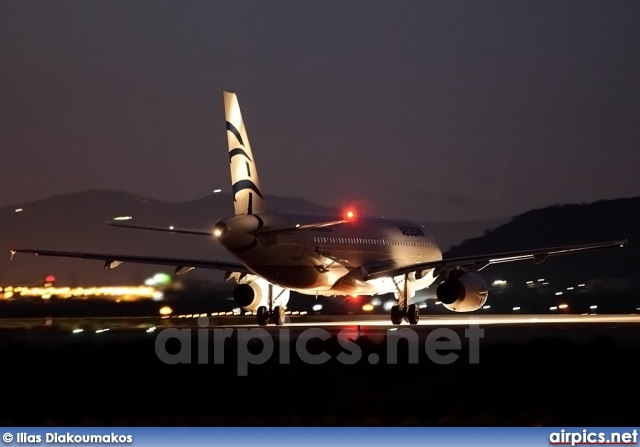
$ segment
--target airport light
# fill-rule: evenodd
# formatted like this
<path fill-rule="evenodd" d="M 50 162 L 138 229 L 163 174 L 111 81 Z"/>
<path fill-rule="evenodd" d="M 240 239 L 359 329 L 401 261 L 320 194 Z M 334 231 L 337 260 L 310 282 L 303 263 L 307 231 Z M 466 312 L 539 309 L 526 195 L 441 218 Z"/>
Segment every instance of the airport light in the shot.
<path fill-rule="evenodd" d="M 527 281 L 526 284 L 533 284 L 533 283 L 532 279 L 531 281 Z"/>
<path fill-rule="evenodd" d="M 397 302 L 389 300 L 391 301 L 386 301 L 383 306 L 384 310 L 390 311 L 389 310 L 395 305 L 397 304 L 395 303 Z"/>
<path fill-rule="evenodd" d="M 417 306 L 421 309 L 423 309 L 427 307 L 427 304 L 425 303 L 421 303 Z"/>
<path fill-rule="evenodd" d="M 368 312 L 373 310 L 374 308 L 375 307 L 371 304 L 367 303 L 362 306 L 362 310 Z"/>
<path fill-rule="evenodd" d="M 539 280 L 538 278 L 538 282 L 543 282 L 546 280 L 544 278 L 540 278 Z"/>
<path fill-rule="evenodd" d="M 156 327 L 151 327 L 149 328 L 148 328 L 146 332 L 149 333 L 154 332 L 156 329 Z"/>
<path fill-rule="evenodd" d="M 378 305 L 379 307 L 382 303 L 380 299 L 378 298 L 374 298 L 371 302 L 372 305 L 377 307 Z"/>
<path fill-rule="evenodd" d="M 482 307 L 483 310 L 487 310 L 491 308 L 491 307 L 490 305 L 486 305 Z"/>
<path fill-rule="evenodd" d="M 560 309 L 564 309 L 568 308 L 568 304 L 561 304 L 557 307 Z"/>
<path fill-rule="evenodd" d="M 586 285 L 583 283 L 579 284 L 578 283 L 578 287 L 583 287 Z"/>
<path fill-rule="evenodd" d="M 15 211 L 15 213 L 19 213 L 23 211 L 23 209 L 21 208 L 17 208 L 13 211 Z"/>
<path fill-rule="evenodd" d="M 564 293 L 562 292 L 556 292 L 555 295 L 561 295 Z"/>
<path fill-rule="evenodd" d="M 317 312 L 318 311 L 322 310 L 323 306 L 320 304 L 316 304 L 312 306 L 312 310 Z"/>
<path fill-rule="evenodd" d="M 171 282 L 171 278 L 168 274 L 164 273 L 156 273 L 153 278 L 156 284 L 161 284 L 166 285 L 170 283 Z"/>
<path fill-rule="evenodd" d="M 518 311 L 522 308 L 519 307 L 513 307 L 513 311 Z"/>
<path fill-rule="evenodd" d="M 557 306 L 556 306 L 549 307 L 551 308 L 549 309 L 553 311 L 558 309 L 558 308 Z"/>
<path fill-rule="evenodd" d="M 108 327 L 107 329 L 104 329 L 96 330 L 95 333 L 100 333 L 104 332 L 109 331 Z"/>
<path fill-rule="evenodd" d="M 159 311 L 160 314 L 164 316 L 165 315 L 169 315 L 174 311 L 168 306 L 163 306 Z"/>
<path fill-rule="evenodd" d="M 71 332 L 75 334 L 76 333 L 84 332 L 83 331 L 83 329 L 75 329 Z"/>
<path fill-rule="evenodd" d="M 492 285 L 496 286 L 499 285 L 506 285 L 507 283 L 507 281 L 505 280 L 496 280 L 494 281 L 493 281 Z"/>
<path fill-rule="evenodd" d="M 219 193 L 223 190 L 221 189 L 217 189 L 213 190 L 213 193 Z"/>
<path fill-rule="evenodd" d="M 573 290 L 574 290 L 574 287 L 567 287 L 567 289 L 568 291 Z"/>
<path fill-rule="evenodd" d="M 132 218 L 132 216 L 119 216 L 112 219 L 116 221 L 120 221 L 131 220 Z"/>
<path fill-rule="evenodd" d="M 590 305 L 590 309 L 596 309 L 599 307 L 596 305 L 592 305 L 591 307 Z"/>

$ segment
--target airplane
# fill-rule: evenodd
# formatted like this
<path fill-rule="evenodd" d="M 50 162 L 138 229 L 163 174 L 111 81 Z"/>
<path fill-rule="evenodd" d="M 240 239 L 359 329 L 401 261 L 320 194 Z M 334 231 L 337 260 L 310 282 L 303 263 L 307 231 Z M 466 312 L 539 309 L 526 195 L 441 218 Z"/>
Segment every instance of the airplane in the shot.
<path fill-rule="evenodd" d="M 292 291 L 315 296 L 348 296 L 393 294 L 398 302 L 390 310 L 391 324 L 398 325 L 403 323 L 418 324 L 421 309 L 412 301 L 417 291 L 428 288 L 437 280 L 436 296 L 443 306 L 453 312 L 472 312 L 484 306 L 488 298 L 487 282 L 477 273 L 491 264 L 530 260 L 537 264 L 548 257 L 627 245 L 627 240 L 610 241 L 445 259 L 435 240 L 425 227 L 407 220 L 361 216 L 354 210 L 327 216 L 275 212 L 270 210 L 259 180 L 257 166 L 235 92 L 224 91 L 224 101 L 228 149 L 233 196 L 234 215 L 222 219 L 212 228 L 186 228 L 136 225 L 130 221 L 111 221 L 106 224 L 119 227 L 197 235 L 215 238 L 238 262 L 181 258 L 173 258 L 15 248 L 10 247 L 12 258 L 15 253 L 31 253 L 36 255 L 78 258 L 104 261 L 104 269 L 113 269 L 124 263 L 141 263 L 173 266 L 177 275 L 199 268 L 226 271 L 225 280 L 236 280 L 233 297 L 238 305 L 248 311 L 255 312 L 258 325 L 265 326 L 271 321 L 278 326 L 285 324 L 285 311 Z"/>

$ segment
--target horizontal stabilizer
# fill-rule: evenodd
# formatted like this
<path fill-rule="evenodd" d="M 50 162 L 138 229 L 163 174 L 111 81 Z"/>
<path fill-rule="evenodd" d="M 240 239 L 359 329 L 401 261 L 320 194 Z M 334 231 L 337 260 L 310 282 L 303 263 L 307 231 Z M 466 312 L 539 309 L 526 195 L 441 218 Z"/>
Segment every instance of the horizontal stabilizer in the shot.
<path fill-rule="evenodd" d="M 105 223 L 110 226 L 146 230 L 168 232 L 172 233 L 187 234 L 198 235 L 213 236 L 213 229 L 198 229 L 186 228 L 170 226 L 147 226 L 119 223 L 113 221 L 109 221 Z"/>
<path fill-rule="evenodd" d="M 251 232 L 252 235 L 262 235 L 284 233 L 288 233 L 294 231 L 322 228 L 332 226 L 343 224 L 349 222 L 348 220 L 339 220 L 335 221 L 321 222 L 309 224 L 300 224 L 293 226 L 288 227 L 272 228 L 265 228 L 261 229 Z"/>

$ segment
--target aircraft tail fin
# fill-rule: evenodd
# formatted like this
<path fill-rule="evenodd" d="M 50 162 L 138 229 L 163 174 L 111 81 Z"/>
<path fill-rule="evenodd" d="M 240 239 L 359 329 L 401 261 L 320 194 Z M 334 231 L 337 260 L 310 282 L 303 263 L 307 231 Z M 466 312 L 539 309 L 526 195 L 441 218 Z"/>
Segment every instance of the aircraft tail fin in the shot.
<path fill-rule="evenodd" d="M 224 95 L 225 113 L 232 185 L 232 190 L 234 197 L 234 210 L 236 215 L 252 214 L 266 210 L 266 203 L 262 193 L 255 162 L 236 94 L 225 90 Z"/>

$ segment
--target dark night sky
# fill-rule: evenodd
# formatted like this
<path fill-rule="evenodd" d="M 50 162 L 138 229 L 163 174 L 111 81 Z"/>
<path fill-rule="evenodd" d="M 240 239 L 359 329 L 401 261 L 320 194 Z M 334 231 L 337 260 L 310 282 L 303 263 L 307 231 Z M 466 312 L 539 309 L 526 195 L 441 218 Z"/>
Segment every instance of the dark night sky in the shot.
<path fill-rule="evenodd" d="M 305 197 L 324 206 L 355 202 L 368 213 L 422 218 L 434 221 L 493 219 L 557 203 L 574 203 L 640 195 L 640 2 L 636 1 L 337 1 L 315 2 L 287 1 L 108 1 L 1 1 L 0 6 L 0 207 L 87 189 L 118 189 L 153 198 L 178 201 L 203 197 L 218 187 L 230 190 L 222 89 L 237 91 L 259 170 L 263 189 L 268 194 Z"/>

